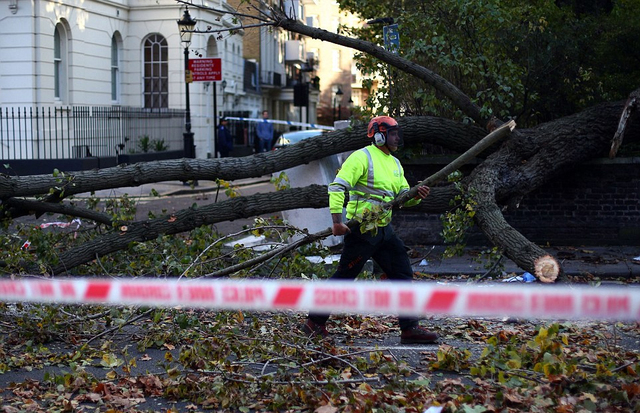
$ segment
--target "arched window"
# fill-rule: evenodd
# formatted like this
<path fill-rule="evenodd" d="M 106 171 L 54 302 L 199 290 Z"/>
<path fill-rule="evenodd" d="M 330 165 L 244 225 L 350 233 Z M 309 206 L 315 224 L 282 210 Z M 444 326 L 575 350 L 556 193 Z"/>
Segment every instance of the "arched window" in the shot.
<path fill-rule="evenodd" d="M 111 100 L 114 102 L 120 102 L 120 82 L 121 84 L 120 75 L 120 38 L 117 32 L 112 36 L 111 49 Z"/>
<path fill-rule="evenodd" d="M 215 37 L 216 36 L 210 36 L 207 41 L 207 57 L 216 57 L 218 56 L 218 52 L 217 41 Z"/>
<path fill-rule="evenodd" d="M 152 34 L 144 41 L 144 108 L 168 108 L 168 86 L 169 82 L 168 65 L 168 45 L 166 40 L 161 34 Z"/>
<path fill-rule="evenodd" d="M 68 82 L 67 65 L 68 50 L 67 45 L 67 32 L 63 24 L 59 23 L 55 25 L 54 38 L 54 95 L 56 100 L 60 100 L 62 103 L 66 103 L 67 97 L 67 86 Z"/>

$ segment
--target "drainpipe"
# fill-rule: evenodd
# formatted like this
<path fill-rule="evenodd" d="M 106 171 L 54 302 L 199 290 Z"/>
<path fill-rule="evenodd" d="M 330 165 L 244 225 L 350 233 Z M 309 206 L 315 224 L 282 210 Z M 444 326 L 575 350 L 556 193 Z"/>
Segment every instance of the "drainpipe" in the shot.
<path fill-rule="evenodd" d="M 32 68 L 34 85 L 32 98 L 33 106 L 37 107 L 41 102 L 41 89 L 39 72 L 40 70 L 40 43 L 39 41 L 41 34 L 38 28 L 39 25 L 38 20 L 38 11 L 40 0 L 34 0 L 32 13 L 33 19 L 33 57 Z"/>

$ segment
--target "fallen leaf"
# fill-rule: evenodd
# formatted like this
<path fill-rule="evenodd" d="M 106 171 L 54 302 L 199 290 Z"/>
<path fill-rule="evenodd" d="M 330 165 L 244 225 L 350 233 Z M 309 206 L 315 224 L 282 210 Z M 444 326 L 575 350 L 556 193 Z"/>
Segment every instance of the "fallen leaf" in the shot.
<path fill-rule="evenodd" d="M 519 404 L 523 403 L 522 397 L 520 395 L 511 393 L 512 392 L 508 392 L 504 394 L 504 396 L 505 400 L 510 401 L 508 402 Z"/>
<path fill-rule="evenodd" d="M 94 392 L 104 395 L 106 395 L 108 394 L 108 390 L 104 383 L 98 383 L 94 388 Z"/>
<path fill-rule="evenodd" d="M 94 392 L 90 392 L 85 394 L 77 396 L 76 399 L 77 400 L 81 402 L 87 402 L 96 403 L 102 400 L 102 396 L 99 394 Z"/>
<path fill-rule="evenodd" d="M 334 413 L 338 411 L 339 410 L 335 407 L 331 405 L 325 405 L 318 408 L 313 412 L 316 413 Z"/>

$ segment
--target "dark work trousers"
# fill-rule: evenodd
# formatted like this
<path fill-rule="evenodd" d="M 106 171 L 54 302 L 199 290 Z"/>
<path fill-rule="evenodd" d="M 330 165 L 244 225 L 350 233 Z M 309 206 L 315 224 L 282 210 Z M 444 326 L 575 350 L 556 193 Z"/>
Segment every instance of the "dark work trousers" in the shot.
<path fill-rule="evenodd" d="M 368 259 L 372 258 L 383 270 L 389 280 L 407 282 L 413 280 L 413 270 L 404 244 L 396 235 L 390 225 L 383 227 L 379 227 L 376 235 L 372 236 L 370 232 L 363 234 L 359 231 L 359 226 L 351 229 L 351 233 L 345 235 L 343 249 L 338 267 L 330 280 L 353 280 L 359 275 Z M 418 324 L 419 318 L 399 317 L 399 323 L 401 330 L 406 329 Z M 324 325 L 329 318 L 329 314 L 322 314 L 310 313 L 308 318 L 314 323 Z"/>

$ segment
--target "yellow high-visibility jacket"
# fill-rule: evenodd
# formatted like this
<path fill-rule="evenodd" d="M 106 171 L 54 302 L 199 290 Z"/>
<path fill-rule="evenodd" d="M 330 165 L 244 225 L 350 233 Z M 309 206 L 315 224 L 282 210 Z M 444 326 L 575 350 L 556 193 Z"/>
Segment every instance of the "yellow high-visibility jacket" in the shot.
<path fill-rule="evenodd" d="M 375 145 L 371 145 L 353 153 L 346 159 L 334 180 L 328 187 L 330 213 L 342 213 L 346 192 L 349 192 L 349 201 L 347 205 L 347 219 L 351 219 L 362 214 L 365 209 L 371 210 L 374 204 L 381 205 L 394 199 L 410 189 L 399 160 L 392 155 L 385 153 Z M 390 224 L 392 212 L 390 208 L 386 213 L 381 216 L 378 221 L 378 226 L 385 226 Z M 421 199 L 412 199 L 403 204 L 407 206 L 413 206 L 419 203 Z"/>

